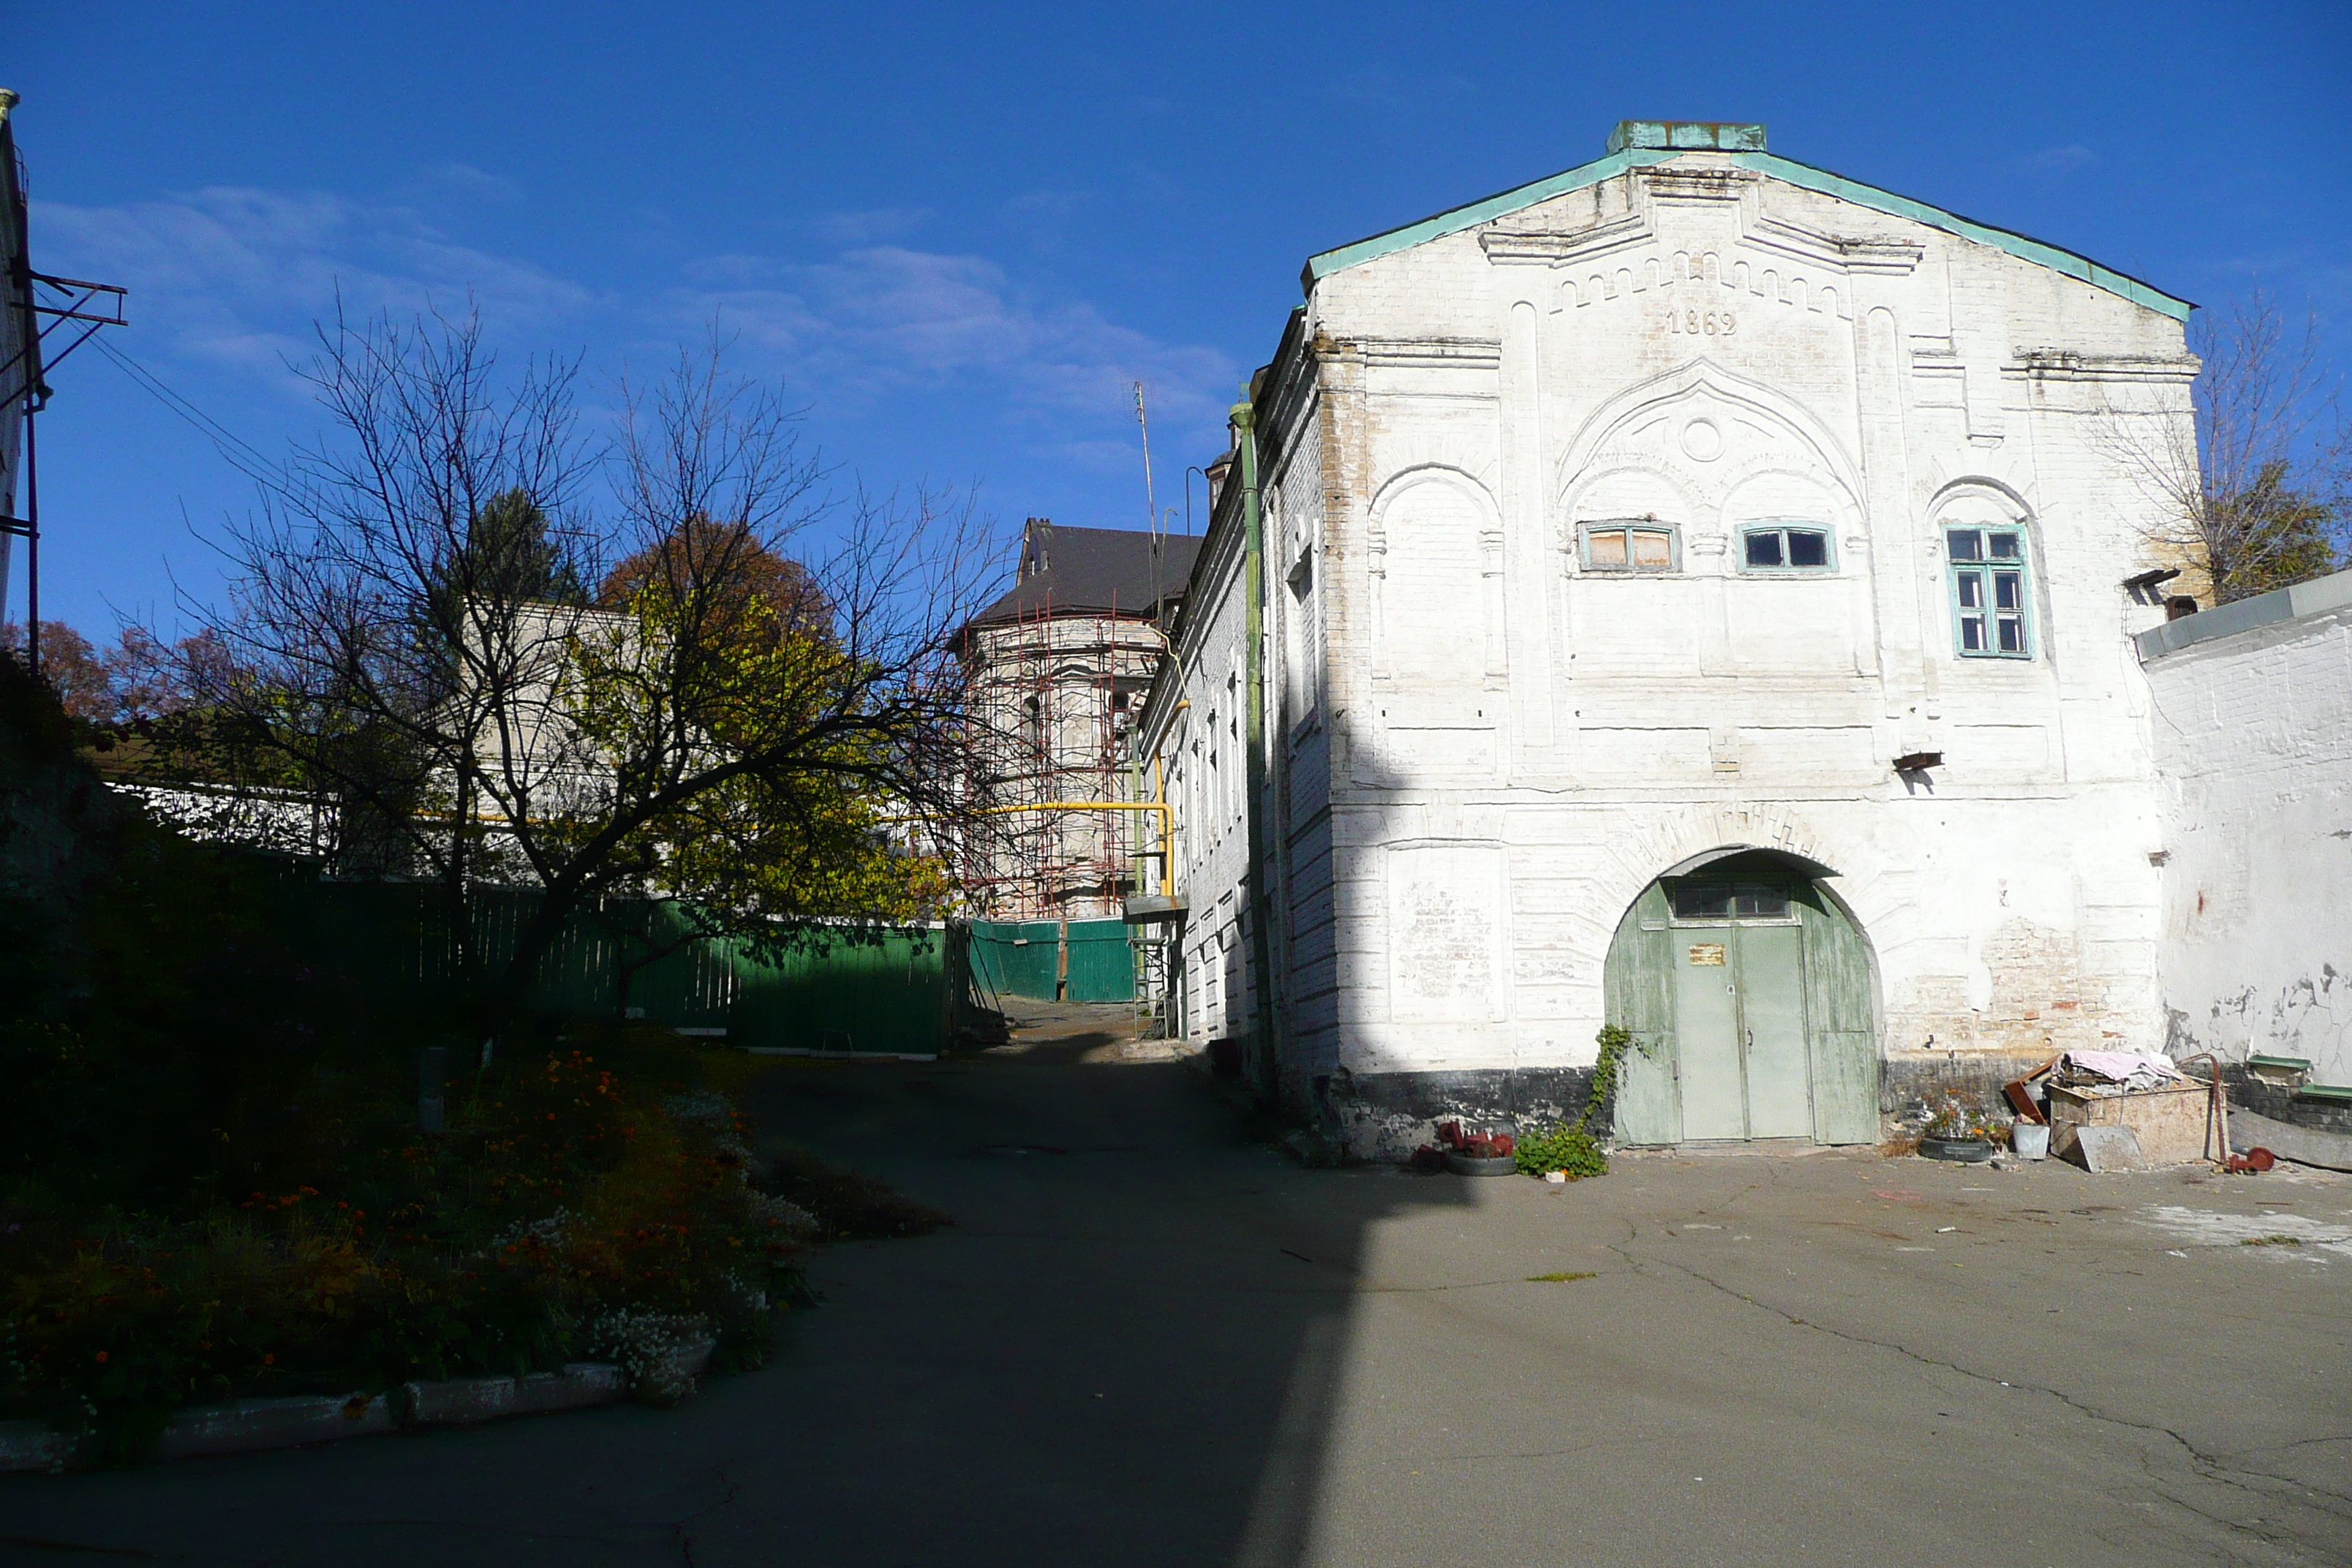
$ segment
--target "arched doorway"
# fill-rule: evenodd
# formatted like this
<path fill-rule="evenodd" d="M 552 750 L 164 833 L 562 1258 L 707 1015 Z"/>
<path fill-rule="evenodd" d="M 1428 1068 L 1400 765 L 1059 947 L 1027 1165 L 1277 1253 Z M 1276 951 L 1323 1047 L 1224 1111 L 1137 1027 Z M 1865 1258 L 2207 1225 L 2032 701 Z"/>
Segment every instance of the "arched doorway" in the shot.
<path fill-rule="evenodd" d="M 1612 941 L 1603 977 L 1607 1017 L 1633 1033 L 1617 1094 L 1616 1130 L 1621 1142 L 1646 1144 L 1803 1137 L 1821 1143 L 1864 1143 L 1877 1139 L 1879 1069 L 1871 966 L 1860 929 L 1814 879 L 1829 868 L 1780 851 L 1727 848 L 1685 861 L 1649 885 L 1626 912 Z"/>

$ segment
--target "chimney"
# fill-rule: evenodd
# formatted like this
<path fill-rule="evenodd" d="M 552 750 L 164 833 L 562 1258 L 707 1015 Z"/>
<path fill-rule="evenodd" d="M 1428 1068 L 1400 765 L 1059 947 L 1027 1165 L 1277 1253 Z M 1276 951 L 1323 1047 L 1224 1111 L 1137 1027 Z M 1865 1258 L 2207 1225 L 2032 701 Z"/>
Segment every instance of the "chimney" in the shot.
<path fill-rule="evenodd" d="M 1024 581 L 1050 569 L 1050 554 L 1053 524 L 1049 518 L 1031 517 L 1026 520 L 1024 548 L 1017 580 Z"/>
<path fill-rule="evenodd" d="M 1765 125 L 1749 122 L 1706 122 L 1664 121 L 1621 121 L 1606 142 L 1606 152 L 1611 154 L 1630 151 L 1690 151 L 1762 152 L 1767 150 Z"/>

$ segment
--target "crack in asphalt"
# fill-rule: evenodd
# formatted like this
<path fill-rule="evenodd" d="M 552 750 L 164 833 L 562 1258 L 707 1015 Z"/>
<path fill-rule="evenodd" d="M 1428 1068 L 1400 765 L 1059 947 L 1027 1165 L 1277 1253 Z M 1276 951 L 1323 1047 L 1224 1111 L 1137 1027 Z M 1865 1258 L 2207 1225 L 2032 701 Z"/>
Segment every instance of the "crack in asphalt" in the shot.
<path fill-rule="evenodd" d="M 2168 1438 L 2187 1456 L 2196 1475 L 2264 1500 L 2311 1506 L 2274 1489 L 2282 1488 L 2351 1504 L 2352 1496 L 2265 1470 L 2242 1468 L 2228 1463 L 2222 1456 L 2206 1454 L 2178 1430 L 2158 1424 L 2137 1421 L 2088 1405 L 2063 1390 L 2042 1384 L 1999 1379 L 1975 1369 L 1919 1352 L 1901 1343 L 1854 1333 L 1800 1317 L 1735 1289 L 1689 1265 L 1661 1257 L 1644 1258 L 1623 1247 L 1611 1247 L 1638 1273 L 1652 1261 L 1782 1321 L 1854 1344 L 1890 1352 L 1923 1366 L 1941 1369 L 1979 1383 L 2043 1394 L 2092 1421 Z M 2157 1474 L 2147 1456 L 2143 1455 L 2140 1463 L 2157 1494 L 2188 1512 L 2274 1545 L 2283 1539 L 2246 1522 L 2215 1517 L 2174 1493 Z M 2340 1511 L 2321 1507 L 2315 1511 L 2342 1518 Z M 2246 1450 L 2248 1456 L 2270 1449 Z"/>
<path fill-rule="evenodd" d="M 694 1538 L 689 1532 L 689 1527 L 709 1516 L 732 1507 L 740 1493 L 740 1484 L 730 1479 L 722 1467 L 713 1466 L 710 1472 L 721 1485 L 722 1492 L 716 1500 L 674 1521 L 665 1521 L 685 1568 L 699 1568 L 694 1552 Z"/>
<path fill-rule="evenodd" d="M 0 1545 L 50 1551 L 153 1560 L 165 1555 L 142 1548 L 118 1547 L 39 1536 L 7 1534 L 0 1536 Z M 185 1560 L 184 1554 L 172 1554 L 171 1560 Z"/>
<path fill-rule="evenodd" d="M 1568 1447 L 1521 1452 L 1469 1453 L 1415 1457 L 1418 1463 L 1432 1468 L 1469 1463 L 1541 1459 L 1581 1454 L 1600 1449 L 1618 1450 L 1622 1445 L 1614 1439 L 1598 1439 Z"/>
<path fill-rule="evenodd" d="M 741 1489 L 721 1468 L 713 1467 L 710 1473 L 722 1484 L 720 1496 L 677 1519 L 625 1520 L 587 1531 L 524 1530 L 487 1521 L 458 1519 L 384 1518 L 334 1521 L 321 1525 L 339 1533 L 357 1530 L 408 1528 L 542 1542 L 571 1542 L 624 1548 L 650 1545 L 646 1531 L 664 1532 L 686 1568 L 699 1568 L 690 1527 L 735 1505 Z M 46 1536 L 0 1534 L 0 1546 L 139 1560 L 230 1563 L 250 1568 L 270 1568 L 308 1559 L 279 1554 L 246 1555 L 117 1546 Z"/>

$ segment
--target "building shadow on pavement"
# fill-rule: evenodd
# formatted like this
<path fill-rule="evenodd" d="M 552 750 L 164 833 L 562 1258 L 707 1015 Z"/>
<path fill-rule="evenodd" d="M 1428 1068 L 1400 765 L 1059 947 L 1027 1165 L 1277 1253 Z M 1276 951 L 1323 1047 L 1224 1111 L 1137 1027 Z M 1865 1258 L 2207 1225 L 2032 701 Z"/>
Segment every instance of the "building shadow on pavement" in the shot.
<path fill-rule="evenodd" d="M 953 1226 L 920 1239 L 829 1247 L 811 1270 L 822 1304 L 785 1317 L 772 1363 L 757 1373 L 709 1380 L 698 1399 L 667 1413 L 623 1407 L 455 1431 L 98 1475 L 0 1478 L 0 1561 L 88 1561 L 91 1551 L 238 1562 L 660 1564 L 1287 1564 L 1301 1559 L 1345 1358 L 1349 1316 L 1371 1226 L 1403 1209 L 1468 1202 L 1462 1178 L 1297 1167 L 1202 1075 L 1180 1061 L 1134 1059 L 1136 1028 L 1118 1008 L 1047 1007 L 1000 1050 L 934 1063 L 782 1060 L 752 1080 L 744 1102 L 761 1134 L 787 1137 L 953 1215 Z"/>

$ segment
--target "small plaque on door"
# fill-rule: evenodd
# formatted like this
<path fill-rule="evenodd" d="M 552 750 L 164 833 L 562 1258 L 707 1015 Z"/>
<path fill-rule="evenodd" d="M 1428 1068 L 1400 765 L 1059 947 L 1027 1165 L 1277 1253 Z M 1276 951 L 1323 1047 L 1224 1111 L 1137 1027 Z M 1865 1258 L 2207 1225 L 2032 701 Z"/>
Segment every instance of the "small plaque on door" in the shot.
<path fill-rule="evenodd" d="M 1688 963 L 1694 966 L 1723 966 L 1726 963 L 1726 945 L 1721 943 L 1696 943 L 1688 948 Z"/>

